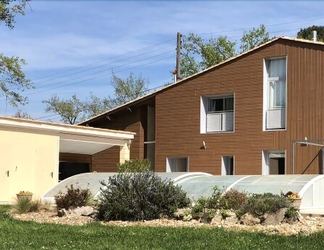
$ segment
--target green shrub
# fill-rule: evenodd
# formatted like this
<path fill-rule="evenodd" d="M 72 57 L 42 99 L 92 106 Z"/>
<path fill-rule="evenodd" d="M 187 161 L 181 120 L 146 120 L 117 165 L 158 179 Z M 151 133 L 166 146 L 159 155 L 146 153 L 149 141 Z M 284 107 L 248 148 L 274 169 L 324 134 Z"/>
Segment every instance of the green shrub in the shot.
<path fill-rule="evenodd" d="M 231 209 L 235 211 L 239 210 L 247 204 L 248 198 L 247 193 L 245 192 L 241 192 L 237 190 L 233 189 L 231 189 L 228 191 L 220 198 L 219 203 L 219 207 L 223 209 Z"/>
<path fill-rule="evenodd" d="M 219 202 L 221 198 L 222 192 L 217 186 L 213 186 L 213 192 L 211 196 L 207 198 L 205 197 L 201 197 L 197 200 L 192 208 L 192 217 L 198 219 L 196 218 L 201 218 L 207 214 L 210 214 L 210 216 L 215 215 L 216 211 L 219 207 Z"/>
<path fill-rule="evenodd" d="M 279 209 L 283 208 L 287 208 L 291 206 L 291 203 L 286 197 L 269 193 L 265 193 L 263 194 L 253 194 L 248 197 L 248 199 L 247 203 L 240 211 L 241 215 L 247 212 L 255 216 L 260 217 L 265 214 L 268 213 L 274 213 L 278 211 Z"/>
<path fill-rule="evenodd" d="M 20 214 L 29 212 L 32 205 L 31 199 L 27 197 L 21 197 L 16 200 L 17 201 L 14 207 L 17 211 L 19 214 L 20 212 Z"/>
<path fill-rule="evenodd" d="M 67 209 L 79 207 L 83 206 L 88 205 L 90 200 L 91 200 L 91 193 L 89 189 L 87 188 L 88 189 L 75 188 L 71 183 L 71 186 L 67 188 L 66 192 L 64 194 L 61 190 L 57 195 L 54 196 L 56 205 L 58 210 L 61 209 Z"/>
<path fill-rule="evenodd" d="M 120 173 L 109 178 L 107 182 L 100 182 L 104 186 L 100 188 L 102 194 L 99 196 L 98 215 L 98 219 L 107 221 L 112 220 L 127 220 L 131 221 L 155 219 L 164 216 L 173 217 L 173 213 L 179 208 L 187 206 L 190 201 L 187 197 L 185 192 L 179 187 L 174 185 L 172 181 L 162 179 L 150 171 L 142 171 L 144 172 L 132 173 Z"/>
<path fill-rule="evenodd" d="M 118 173 L 119 172 L 138 172 L 147 171 L 151 170 L 151 164 L 149 160 L 147 159 L 133 159 L 131 160 L 127 160 L 123 163 L 121 164 L 117 164 Z"/>
<path fill-rule="evenodd" d="M 40 201 L 36 200 L 35 201 L 31 201 L 31 206 L 30 204 L 29 212 L 35 212 L 39 211 L 42 205 Z"/>

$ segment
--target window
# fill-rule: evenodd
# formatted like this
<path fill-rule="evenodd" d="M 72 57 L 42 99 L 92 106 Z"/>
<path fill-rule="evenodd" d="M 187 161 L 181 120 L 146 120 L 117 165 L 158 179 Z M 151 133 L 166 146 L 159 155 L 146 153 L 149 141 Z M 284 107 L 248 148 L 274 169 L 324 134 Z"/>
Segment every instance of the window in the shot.
<path fill-rule="evenodd" d="M 233 124 L 234 102 L 234 95 L 229 96 L 201 97 L 201 133 L 218 132 L 229 131 L 233 131 Z"/>
<path fill-rule="evenodd" d="M 222 166 L 221 175 L 233 175 L 234 173 L 234 157 L 232 156 L 223 156 L 222 159 Z"/>
<path fill-rule="evenodd" d="M 265 130 L 274 129 L 284 129 L 286 125 L 286 58 L 280 58 L 278 59 L 269 59 L 265 60 L 265 82 L 264 86 L 265 92 L 265 108 L 264 106 L 265 114 Z"/>
<path fill-rule="evenodd" d="M 149 160 L 150 161 L 152 170 L 154 170 L 155 166 L 155 107 L 151 106 L 147 106 L 143 113 L 144 113 L 144 117 L 143 122 L 144 126 L 144 158 Z"/>
<path fill-rule="evenodd" d="M 167 159 L 166 166 L 166 172 L 188 172 L 188 157 L 178 157 L 180 158 L 172 157 L 173 158 L 168 157 Z"/>

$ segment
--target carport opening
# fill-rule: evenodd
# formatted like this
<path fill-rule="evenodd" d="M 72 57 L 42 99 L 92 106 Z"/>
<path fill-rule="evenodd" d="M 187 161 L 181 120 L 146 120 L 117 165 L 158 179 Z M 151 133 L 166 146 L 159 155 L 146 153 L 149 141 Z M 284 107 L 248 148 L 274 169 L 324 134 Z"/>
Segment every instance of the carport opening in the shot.
<path fill-rule="evenodd" d="M 88 163 L 70 162 L 60 162 L 59 165 L 59 181 L 61 181 L 67 178 L 77 174 L 86 173 L 90 172 L 90 164 Z"/>

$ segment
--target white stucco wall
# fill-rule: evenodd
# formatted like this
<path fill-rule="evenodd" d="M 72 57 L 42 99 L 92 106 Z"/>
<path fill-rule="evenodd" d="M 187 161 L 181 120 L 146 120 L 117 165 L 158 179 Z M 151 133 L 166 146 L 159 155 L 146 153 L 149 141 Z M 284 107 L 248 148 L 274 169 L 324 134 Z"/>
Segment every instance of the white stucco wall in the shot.
<path fill-rule="evenodd" d="M 19 191 L 29 191 L 33 192 L 33 200 L 37 200 L 56 183 L 58 182 L 59 147 L 59 136 L 30 133 L 6 130 L 0 130 L 0 150 L 1 154 L 0 161 L 0 204 L 15 203 L 16 195 Z"/>

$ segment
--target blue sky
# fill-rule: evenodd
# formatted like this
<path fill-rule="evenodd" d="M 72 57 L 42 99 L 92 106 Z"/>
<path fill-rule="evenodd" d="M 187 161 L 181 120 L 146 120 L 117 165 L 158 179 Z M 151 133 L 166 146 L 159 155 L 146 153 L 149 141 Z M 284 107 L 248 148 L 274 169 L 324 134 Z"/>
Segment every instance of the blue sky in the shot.
<path fill-rule="evenodd" d="M 33 81 L 35 89 L 23 92 L 29 98 L 29 104 L 18 107 L 23 111 L 28 113 L 35 119 L 59 121 L 59 117 L 45 112 L 45 106 L 41 101 L 49 99 L 54 93 L 66 99 L 75 94 L 82 100 L 88 99 L 91 92 L 98 97 L 113 96 L 113 89 L 111 85 L 111 72 L 114 71 L 116 75 L 125 79 L 132 71 L 136 77 L 141 74 L 143 78 L 148 79 L 148 89 L 154 89 L 160 87 L 172 81 L 171 71 L 175 69 L 176 45 L 176 32 L 186 35 L 192 32 L 206 39 L 219 36 L 226 36 L 232 41 L 239 41 L 244 32 L 264 24 L 271 37 L 276 36 L 286 36 L 295 37 L 299 29 L 314 25 L 324 25 L 324 2 L 318 1 L 49 1 L 33 0 L 27 8 L 25 16 L 17 17 L 15 28 L 10 30 L 1 24 L 0 52 L 7 56 L 18 56 L 26 60 L 28 64 L 22 68 L 29 79 Z M 0 115 L 12 116 L 18 110 L 7 105 L 4 97 L 0 95 Z"/>

